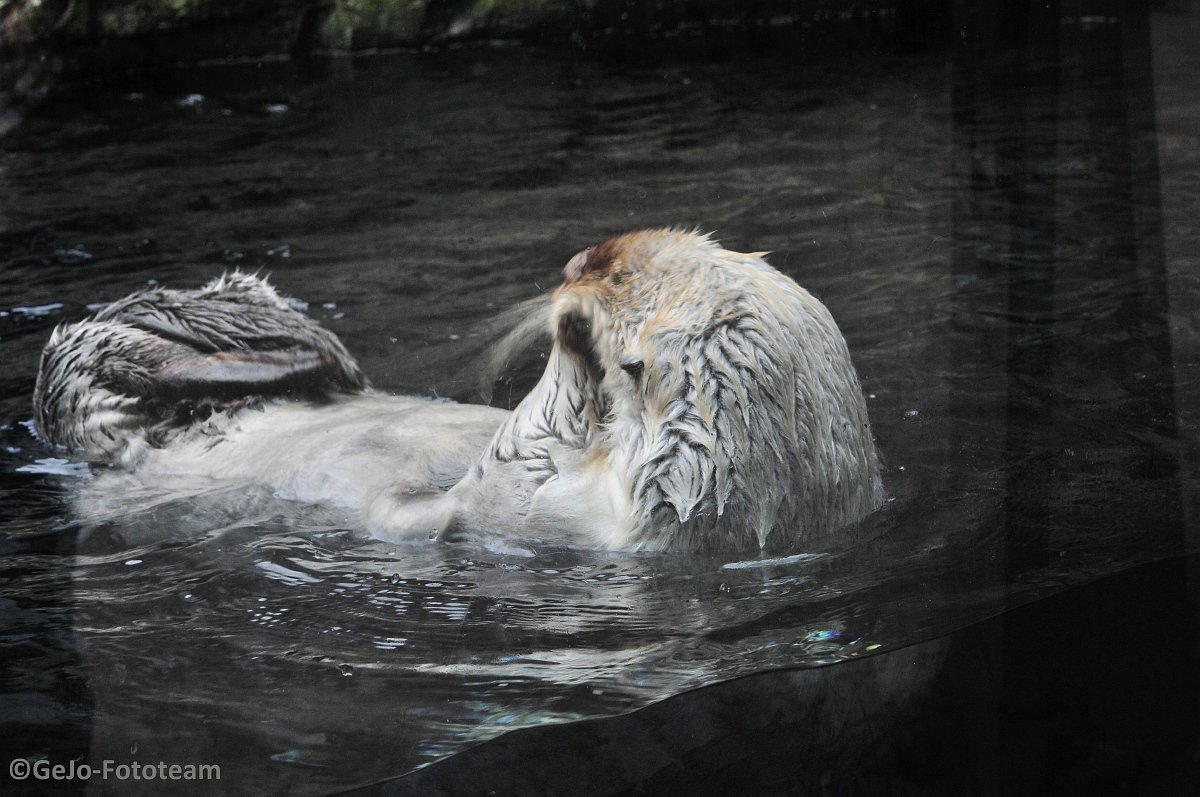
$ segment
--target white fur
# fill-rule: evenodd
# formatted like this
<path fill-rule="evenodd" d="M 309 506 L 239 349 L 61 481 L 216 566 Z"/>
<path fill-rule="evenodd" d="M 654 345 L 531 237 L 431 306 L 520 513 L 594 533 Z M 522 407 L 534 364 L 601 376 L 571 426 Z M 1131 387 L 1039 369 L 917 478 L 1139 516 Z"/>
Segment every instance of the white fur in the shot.
<path fill-rule="evenodd" d="M 718 549 L 785 548 L 861 518 L 880 504 L 882 488 L 864 400 L 843 338 L 825 306 L 758 256 L 734 253 L 695 233 L 663 230 L 630 234 L 572 258 L 551 310 L 551 331 L 567 318 L 585 318 L 602 376 L 596 375 L 558 334 L 542 379 L 498 432 L 479 464 L 454 490 L 456 525 L 476 526 L 489 522 L 486 510 L 516 488 L 522 495 L 516 506 L 489 521 L 514 533 L 552 534 L 563 530 L 610 546 L 655 549 Z M 642 361 L 645 370 L 635 380 L 619 365 L 630 358 Z M 586 271 L 593 255 L 605 261 L 592 275 Z"/>
<path fill-rule="evenodd" d="M 129 446 L 119 463 L 143 484 L 187 495 L 196 484 L 245 483 L 267 486 L 277 497 L 309 503 L 324 503 L 346 509 L 356 524 L 382 535 L 428 534 L 445 525 L 424 520 L 417 510 L 437 503 L 465 474 L 508 413 L 499 409 L 416 398 L 369 394 L 342 398 L 321 406 L 280 402 L 217 417 L 197 425 L 166 447 Z M 105 472 L 86 489 L 101 493 L 110 487 Z"/>
<path fill-rule="evenodd" d="M 39 425 L 53 440 L 90 456 L 117 461 L 143 480 L 183 485 L 199 479 L 262 484 L 288 499 L 342 505 L 375 533 L 406 536 L 484 532 L 570 539 L 587 544 L 658 550 L 792 549 L 811 536 L 854 522 L 880 505 L 882 488 L 863 395 L 844 340 L 826 307 L 756 254 L 737 254 L 694 232 L 655 229 L 622 236 L 572 257 L 551 305 L 530 305 L 528 318 L 496 349 L 499 363 L 546 325 L 554 340 L 542 378 L 514 411 L 363 393 L 364 379 L 338 340 L 287 306 L 265 282 L 246 275 L 226 275 L 192 294 L 151 292 L 135 295 L 85 323 L 54 331 L 37 387 Z M 171 413 L 142 421 L 140 400 L 110 387 L 147 385 L 155 400 L 219 374 L 268 388 L 289 377 L 293 366 L 300 373 L 315 372 L 342 395 L 326 405 L 261 401 L 256 409 L 230 404 L 181 429 Z M 296 340 L 296 361 L 249 347 L 278 333 Z"/>

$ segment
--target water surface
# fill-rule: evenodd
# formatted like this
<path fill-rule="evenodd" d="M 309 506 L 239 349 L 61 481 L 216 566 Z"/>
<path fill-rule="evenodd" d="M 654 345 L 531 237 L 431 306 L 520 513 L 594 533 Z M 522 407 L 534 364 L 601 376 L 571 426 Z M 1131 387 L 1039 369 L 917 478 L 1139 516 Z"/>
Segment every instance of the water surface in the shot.
<path fill-rule="evenodd" d="M 1153 107 L 1139 108 L 1138 69 L 1104 54 L 1110 31 L 1078 28 L 1079 49 L 1004 65 L 953 54 L 848 57 L 801 65 L 786 53 L 730 63 L 605 64 L 537 50 L 481 49 L 336 61 L 314 76 L 285 63 L 216 65 L 117 90 L 61 98 L 0 143 L 0 341 L 8 367 L 0 377 L 2 693 L 5 736 L 16 755 L 221 764 L 227 790 L 320 793 L 399 775 L 514 729 L 624 713 L 688 689 L 774 668 L 809 668 L 896 650 L 1132 565 L 1193 551 L 1185 524 L 1195 420 L 1175 410 L 1177 376 L 1196 368 L 1196 326 L 1166 312 L 1195 305 L 1199 289 L 1162 218 Z M 478 358 L 497 334 L 496 315 L 557 284 L 559 269 L 576 250 L 631 228 L 696 225 L 734 249 L 760 252 L 824 301 L 841 324 L 861 375 L 883 463 L 889 503 L 864 524 L 784 558 L 763 561 L 581 550 L 507 539 L 471 545 L 380 543 L 348 529 L 336 513 L 233 490 L 103 519 L 74 516 L 68 497 L 88 472 L 33 440 L 26 425 L 39 350 L 54 325 L 150 283 L 190 288 L 229 268 L 259 270 L 342 338 L 380 389 L 479 401 Z M 493 404 L 512 407 L 540 372 L 535 351 L 491 387 Z M 1196 163 L 1169 179 L 1195 187 Z"/>

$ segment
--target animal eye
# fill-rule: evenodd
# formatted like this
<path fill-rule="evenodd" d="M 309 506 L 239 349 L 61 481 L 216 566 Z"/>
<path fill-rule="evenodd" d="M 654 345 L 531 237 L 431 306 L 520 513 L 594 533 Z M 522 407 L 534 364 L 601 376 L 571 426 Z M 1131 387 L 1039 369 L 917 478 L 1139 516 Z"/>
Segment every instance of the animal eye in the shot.
<path fill-rule="evenodd" d="M 644 362 L 640 359 L 630 356 L 626 356 L 620 360 L 619 367 L 633 378 L 636 379 L 640 378 L 644 369 Z"/>

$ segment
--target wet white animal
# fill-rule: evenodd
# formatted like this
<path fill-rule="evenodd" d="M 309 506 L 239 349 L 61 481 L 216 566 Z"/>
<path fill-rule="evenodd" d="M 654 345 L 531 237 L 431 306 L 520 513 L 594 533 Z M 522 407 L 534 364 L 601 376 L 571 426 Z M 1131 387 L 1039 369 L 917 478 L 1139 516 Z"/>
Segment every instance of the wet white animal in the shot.
<path fill-rule="evenodd" d="M 533 326 L 550 332 L 553 342 L 541 380 L 513 411 L 374 393 L 340 340 L 288 305 L 262 279 L 240 274 L 219 278 L 198 291 L 151 290 L 134 295 L 77 324 L 57 328 L 45 348 L 35 394 L 35 423 L 45 439 L 89 460 L 112 463 L 145 483 L 184 484 L 191 480 L 254 483 L 300 501 L 336 504 L 351 510 L 372 533 L 388 536 L 442 536 L 493 532 L 636 550 L 783 550 L 862 518 L 881 504 L 882 488 L 865 402 L 845 341 L 825 306 L 757 255 L 729 252 L 705 236 L 678 230 L 648 230 L 613 238 L 572 257 L 552 298 L 506 345 L 520 346 Z"/>

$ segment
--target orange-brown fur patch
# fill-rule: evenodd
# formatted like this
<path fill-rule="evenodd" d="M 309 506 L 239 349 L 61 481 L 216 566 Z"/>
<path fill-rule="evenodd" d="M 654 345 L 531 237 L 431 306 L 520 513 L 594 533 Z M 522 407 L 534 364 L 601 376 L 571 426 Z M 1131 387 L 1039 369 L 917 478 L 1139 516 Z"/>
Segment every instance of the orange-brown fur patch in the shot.
<path fill-rule="evenodd" d="M 600 281 L 619 269 L 621 262 L 622 237 L 609 239 L 576 255 L 564 269 L 564 286 L 586 281 Z"/>

